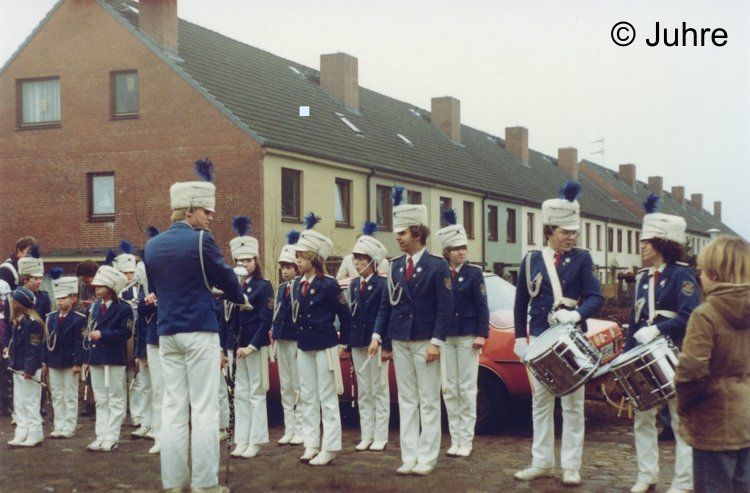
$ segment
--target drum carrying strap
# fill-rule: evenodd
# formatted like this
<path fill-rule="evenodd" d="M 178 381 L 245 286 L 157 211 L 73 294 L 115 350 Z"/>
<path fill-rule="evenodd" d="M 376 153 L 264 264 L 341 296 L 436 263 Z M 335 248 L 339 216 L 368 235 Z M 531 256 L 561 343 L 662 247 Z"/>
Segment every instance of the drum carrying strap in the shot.
<path fill-rule="evenodd" d="M 336 391 L 338 395 L 342 395 L 344 391 L 343 379 L 341 369 L 337 347 L 335 346 L 330 348 L 325 349 L 326 355 L 328 360 L 329 370 L 334 373 L 334 379 L 336 387 Z"/>
<path fill-rule="evenodd" d="M 0 267 L 4 267 L 8 269 L 12 274 L 14 279 L 15 284 L 19 284 L 19 277 L 18 273 L 16 269 L 12 264 L 10 259 L 8 259 L 0 265 Z"/>
<path fill-rule="evenodd" d="M 652 325 L 657 316 L 661 316 L 670 319 L 678 317 L 678 313 L 673 311 L 665 310 L 655 310 L 655 290 L 656 286 L 654 280 L 653 272 L 651 272 L 649 276 L 648 299 L 649 317 L 648 321 L 648 325 Z"/>
<path fill-rule="evenodd" d="M 577 300 L 564 297 L 558 274 L 555 266 L 551 249 L 545 248 L 542 252 L 544 263 L 549 276 L 549 280 L 552 287 L 553 295 L 554 299 L 553 304 L 553 310 L 562 305 L 572 309 L 574 309 L 578 304 Z"/>

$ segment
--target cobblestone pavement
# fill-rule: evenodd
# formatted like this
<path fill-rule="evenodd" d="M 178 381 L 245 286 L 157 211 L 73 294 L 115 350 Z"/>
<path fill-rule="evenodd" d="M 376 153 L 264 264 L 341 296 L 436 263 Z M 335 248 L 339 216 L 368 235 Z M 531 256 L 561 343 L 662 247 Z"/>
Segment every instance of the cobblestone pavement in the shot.
<path fill-rule="evenodd" d="M 495 434 L 477 436 L 471 458 L 448 458 L 444 453 L 449 443 L 448 434 L 443 435 L 441 456 L 434 472 L 426 477 L 399 477 L 394 474 L 400 462 L 397 430 L 392 428 L 389 445 L 384 453 L 356 452 L 352 449 L 358 440 L 358 427 L 347 423 L 344 432 L 344 450 L 330 467 L 316 468 L 302 464 L 297 460 L 302 451 L 300 447 L 279 447 L 275 443 L 282 431 L 277 422 L 271 428 L 271 443 L 263 446 L 259 456 L 251 460 L 231 458 L 229 486 L 235 491 L 353 491 L 386 492 L 400 491 L 463 492 L 531 491 L 538 492 L 574 491 L 581 492 L 627 492 L 634 482 L 636 471 L 631 420 L 617 416 L 614 410 L 599 402 L 587 402 L 587 426 L 582 469 L 583 485 L 571 488 L 562 486 L 559 479 L 542 479 L 528 483 L 515 481 L 512 473 L 530 463 L 531 427 L 527 416 L 514 418 Z M 93 438 L 93 418 L 80 418 L 77 436 L 66 440 L 46 439 L 41 447 L 30 449 L 9 449 L 3 444 L 12 438 L 13 429 L 8 418 L 2 417 L 0 424 L 0 492 L 59 492 L 82 491 L 135 492 L 158 491 L 161 484 L 158 457 L 147 454 L 151 441 L 122 438 L 119 450 L 109 454 L 85 452 L 85 447 Z M 665 491 L 669 488 L 674 458 L 674 443 L 669 441 L 660 446 L 661 481 L 656 491 Z M 220 479 L 224 480 L 227 452 L 223 447 Z M 123 427 L 124 438 L 133 428 Z M 50 424 L 45 422 L 45 434 L 51 431 Z M 559 456 L 559 415 L 557 451 Z"/>

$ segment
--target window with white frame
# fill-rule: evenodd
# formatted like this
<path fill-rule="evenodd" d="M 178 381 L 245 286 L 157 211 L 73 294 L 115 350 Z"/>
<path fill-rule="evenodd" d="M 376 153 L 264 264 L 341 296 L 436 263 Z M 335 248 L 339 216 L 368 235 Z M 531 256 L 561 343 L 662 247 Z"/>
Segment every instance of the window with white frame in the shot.
<path fill-rule="evenodd" d="M 18 81 L 19 101 L 19 125 L 34 125 L 55 124 L 60 122 L 61 118 L 61 109 L 60 82 L 59 77 L 53 77 L 49 78 L 25 80 Z"/>

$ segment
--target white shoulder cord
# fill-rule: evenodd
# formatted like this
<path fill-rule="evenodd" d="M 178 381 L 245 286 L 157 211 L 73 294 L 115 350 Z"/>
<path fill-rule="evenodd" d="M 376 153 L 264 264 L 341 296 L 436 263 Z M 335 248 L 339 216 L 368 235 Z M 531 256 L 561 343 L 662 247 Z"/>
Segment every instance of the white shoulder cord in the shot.
<path fill-rule="evenodd" d="M 207 277 L 205 272 L 205 268 L 203 254 L 203 244 L 202 246 L 205 231 L 201 230 L 199 234 L 199 257 L 201 268 L 203 279 L 206 287 L 209 292 L 211 292 L 211 286 L 209 285 Z"/>
<path fill-rule="evenodd" d="M 389 299 L 391 306 L 395 306 L 399 304 L 401 300 L 403 293 L 403 287 L 399 284 L 394 284 L 392 277 L 393 263 L 392 261 L 389 267 L 388 278 L 387 277 L 388 282 L 387 287 L 388 287 Z"/>
<path fill-rule="evenodd" d="M 53 352 L 56 346 L 57 338 L 57 331 L 55 330 L 51 332 L 46 331 L 46 342 L 47 348 L 49 352 Z M 47 328 L 49 325 L 49 321 L 52 315 L 51 314 L 46 317 L 46 322 Z"/>

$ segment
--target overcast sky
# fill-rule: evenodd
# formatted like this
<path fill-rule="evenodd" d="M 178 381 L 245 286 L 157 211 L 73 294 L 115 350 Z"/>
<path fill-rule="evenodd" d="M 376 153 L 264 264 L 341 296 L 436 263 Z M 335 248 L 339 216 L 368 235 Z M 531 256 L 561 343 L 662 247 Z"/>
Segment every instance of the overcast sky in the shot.
<path fill-rule="evenodd" d="M 428 109 L 431 97 L 449 95 L 460 99 L 462 123 L 503 137 L 506 126 L 522 125 L 529 129 L 529 147 L 556 156 L 558 147 L 578 147 L 579 155 L 614 169 L 621 163 L 636 163 L 639 180 L 655 175 L 663 176 L 666 189 L 683 184 L 687 194 L 704 193 L 704 207 L 712 213 L 714 199 L 723 201 L 723 222 L 750 239 L 749 195 L 750 171 L 747 155 L 750 124 L 750 2 L 739 0 L 712 2 L 692 0 L 607 2 L 588 0 L 529 2 L 498 0 L 347 1 L 339 0 L 301 1 L 179 0 L 178 9 L 181 18 L 317 69 L 320 54 L 342 51 L 358 57 L 360 85 Z M 56 0 L 0 0 L 0 61 L 5 62 L 50 9 Z M 674 28 L 723 28 L 727 33 L 726 46 L 708 46 L 648 47 L 644 38 L 654 39 L 656 21 L 674 33 Z M 610 38 L 613 24 L 628 20 L 638 33 L 633 45 L 617 47 Z M 603 155 L 602 145 L 591 142 L 604 138 Z"/>

